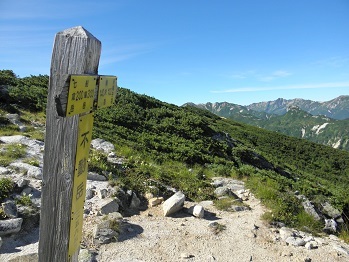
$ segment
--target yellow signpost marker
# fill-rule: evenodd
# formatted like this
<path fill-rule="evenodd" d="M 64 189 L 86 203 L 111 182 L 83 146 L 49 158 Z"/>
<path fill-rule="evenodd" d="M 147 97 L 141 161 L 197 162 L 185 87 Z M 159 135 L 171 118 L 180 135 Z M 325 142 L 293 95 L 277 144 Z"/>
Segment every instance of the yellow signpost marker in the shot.
<path fill-rule="evenodd" d="M 98 68 L 101 51 L 101 42 L 82 26 L 77 26 L 57 33 L 55 37 L 52 54 L 46 111 L 45 154 L 44 153 L 40 223 L 39 252 L 39 262 L 78 262 L 79 249 L 82 236 L 83 216 L 87 175 L 87 160 L 92 136 L 93 112 L 99 108 L 111 106 L 115 100 L 117 84 L 115 76 L 98 76 Z"/>
<path fill-rule="evenodd" d="M 74 174 L 73 187 L 72 201 L 71 208 L 71 222 L 70 226 L 69 247 L 69 258 L 79 249 L 82 236 L 83 216 L 84 206 L 86 191 L 87 173 L 88 171 L 87 167 L 88 157 L 90 147 L 90 143 L 92 139 L 93 113 L 90 113 L 80 117 L 79 121 L 78 130 L 78 140 L 76 152 L 75 170 Z"/>
<path fill-rule="evenodd" d="M 100 108 L 107 107 L 111 106 L 114 102 L 116 94 L 116 89 L 112 88 L 117 85 L 116 84 L 116 79 L 115 77 L 107 76 L 101 76 L 99 79 L 99 87 L 98 98 L 97 107 Z"/>
<path fill-rule="evenodd" d="M 78 133 L 76 148 L 76 155 L 73 182 L 73 191 L 71 205 L 71 220 L 69 234 L 69 242 L 68 255 L 69 261 L 79 248 L 82 237 L 83 215 L 85 199 L 88 168 L 88 158 L 90 146 L 92 138 L 93 116 L 93 111 L 100 108 L 104 108 L 113 105 L 116 97 L 117 79 L 115 76 L 99 76 L 77 75 L 71 75 L 68 93 L 68 98 L 64 112 L 66 112 L 66 116 L 71 116 L 79 114 Z"/>
<path fill-rule="evenodd" d="M 93 109 L 93 105 L 95 93 L 96 86 L 97 76 L 79 75 L 72 75 L 70 78 L 70 83 L 68 97 L 66 112 L 67 112 L 67 116 L 71 116 L 82 113 L 92 111 Z"/>

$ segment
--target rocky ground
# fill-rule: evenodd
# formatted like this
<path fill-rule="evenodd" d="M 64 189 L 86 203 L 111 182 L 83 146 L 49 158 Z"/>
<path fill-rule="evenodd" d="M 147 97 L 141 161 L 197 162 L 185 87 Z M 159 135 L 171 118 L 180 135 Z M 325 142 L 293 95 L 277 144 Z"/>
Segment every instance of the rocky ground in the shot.
<path fill-rule="evenodd" d="M 239 212 L 231 212 L 219 211 L 208 201 L 201 203 L 205 209 L 205 217 L 200 219 L 189 214 L 186 209 L 195 203 L 185 202 L 185 207 L 179 212 L 169 217 L 164 217 L 161 205 L 150 208 L 136 215 L 122 218 L 122 229 L 117 242 L 98 246 L 88 252 L 87 249 L 81 249 L 80 261 L 131 261 L 248 261 L 349 261 L 348 253 L 349 247 L 334 236 L 319 238 L 310 236 L 300 232 L 284 228 L 272 228 L 261 221 L 260 216 L 265 210 L 258 199 L 251 197 L 247 202 L 252 209 Z M 26 239 L 6 241 L 1 250 L 0 261 L 36 261 L 37 257 L 38 237 L 38 231 L 34 230 Z M 292 235 L 296 239 L 312 239 L 313 245 L 310 249 L 308 245 L 299 246 L 288 244 L 285 240 Z M 85 228 L 93 228 L 93 221 L 86 220 Z M 17 257 L 27 258 L 30 260 L 18 260 Z"/>
<path fill-rule="evenodd" d="M 229 212 L 217 210 L 212 201 L 207 201 L 196 203 L 185 201 L 183 207 L 181 202 L 174 203 L 182 208 L 168 216 L 164 216 L 164 206 L 168 206 L 169 200 L 164 204 L 160 198 L 154 198 L 148 195 L 148 202 L 141 202 L 136 193 L 129 190 L 125 192 L 111 187 L 102 174 L 89 173 L 84 214 L 84 233 L 79 259 L 83 261 L 211 261 L 349 261 L 349 246 L 333 235 L 325 235 L 317 237 L 278 225 L 278 227 L 272 227 L 261 220 L 261 215 L 266 211 L 259 201 L 244 188 L 243 182 L 224 178 L 217 178 L 213 179 L 217 195 L 231 192 L 241 200 L 246 208 L 234 205 Z M 23 222 L 18 231 L 8 234 L 0 229 L 0 261 L 37 261 L 39 231 L 36 223 L 29 223 Z M 21 191 L 31 194 L 31 199 L 35 206 L 40 207 L 40 197 L 41 165 L 36 167 L 16 161 L 8 167 L 1 167 L 0 176 L 14 179 Z M 28 153 L 42 161 L 42 143 L 19 136 L 12 137 L 0 137 L 1 143 L 19 143 L 26 144 L 28 148 Z M 96 149 L 101 146 L 104 151 L 109 154 L 110 161 L 120 161 L 111 153 L 112 147 L 104 141 L 97 140 L 92 146 Z M 195 205 L 203 208 L 203 213 L 195 212 Z M 127 209 L 123 216 L 118 212 Z M 184 200 L 183 196 L 179 201 Z"/>

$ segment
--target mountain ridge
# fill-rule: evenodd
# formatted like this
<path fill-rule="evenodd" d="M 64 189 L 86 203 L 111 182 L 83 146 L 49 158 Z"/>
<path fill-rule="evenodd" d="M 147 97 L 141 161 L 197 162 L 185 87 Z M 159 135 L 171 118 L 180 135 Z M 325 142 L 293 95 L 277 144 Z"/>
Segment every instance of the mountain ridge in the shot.
<path fill-rule="evenodd" d="M 253 103 L 245 107 L 249 109 L 257 111 L 262 111 L 268 113 L 282 115 L 286 113 L 288 107 L 293 106 L 297 106 L 301 109 L 313 115 L 324 115 L 331 118 L 341 120 L 349 118 L 349 95 L 342 95 L 328 101 L 322 102 L 307 100 L 300 98 L 292 99 L 286 100 L 288 99 L 278 98 L 277 100 L 264 102 Z"/>
<path fill-rule="evenodd" d="M 269 130 L 279 132 L 294 137 L 306 139 L 314 142 L 349 151 L 349 117 L 349 96 L 340 96 L 336 98 L 322 103 L 314 101 L 301 99 L 296 99 L 288 100 L 280 98 L 276 100 L 267 102 L 255 103 L 248 106 L 243 106 L 226 102 L 220 102 L 201 104 L 188 103 L 184 104 L 207 110 L 221 117 L 227 118 Z M 329 115 L 341 116 L 342 119 L 331 118 Z M 314 112 L 320 113 L 314 116 Z"/>

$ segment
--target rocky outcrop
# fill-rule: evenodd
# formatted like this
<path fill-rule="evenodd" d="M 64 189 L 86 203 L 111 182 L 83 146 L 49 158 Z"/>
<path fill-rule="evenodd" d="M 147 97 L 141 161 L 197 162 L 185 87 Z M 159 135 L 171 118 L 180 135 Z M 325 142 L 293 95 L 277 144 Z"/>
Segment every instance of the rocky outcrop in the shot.
<path fill-rule="evenodd" d="M 111 143 L 99 138 L 98 138 L 91 141 L 91 147 L 96 150 L 101 151 L 106 154 L 110 154 L 111 152 L 115 150 L 114 145 Z"/>
<path fill-rule="evenodd" d="M 6 114 L 5 117 L 13 124 L 17 126 L 18 126 L 20 132 L 24 132 L 28 129 L 27 128 L 20 120 L 20 118 L 18 114 Z"/>

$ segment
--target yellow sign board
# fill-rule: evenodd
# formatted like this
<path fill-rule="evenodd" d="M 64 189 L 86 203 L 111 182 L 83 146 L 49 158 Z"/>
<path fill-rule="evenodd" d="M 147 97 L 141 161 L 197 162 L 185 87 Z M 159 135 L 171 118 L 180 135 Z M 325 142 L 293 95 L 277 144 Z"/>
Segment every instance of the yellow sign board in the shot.
<path fill-rule="evenodd" d="M 71 75 L 69 88 L 68 95 L 67 105 L 66 116 L 72 116 L 78 114 L 92 111 L 93 109 L 94 98 L 97 80 L 97 76 L 81 75 Z"/>
<path fill-rule="evenodd" d="M 78 134 L 78 140 L 77 144 L 75 166 L 73 184 L 73 190 L 71 210 L 70 237 L 69 235 L 69 246 L 68 253 L 70 259 L 74 253 L 79 250 L 80 244 L 82 237 L 83 217 L 84 205 L 86 193 L 86 188 L 88 167 L 87 163 L 92 136 L 93 118 L 93 113 L 92 113 L 79 117 Z"/>
<path fill-rule="evenodd" d="M 116 84 L 117 78 L 114 76 L 100 76 L 99 79 L 99 88 L 98 93 L 97 108 L 102 108 L 111 106 L 114 103 L 116 95 L 117 83 Z"/>

